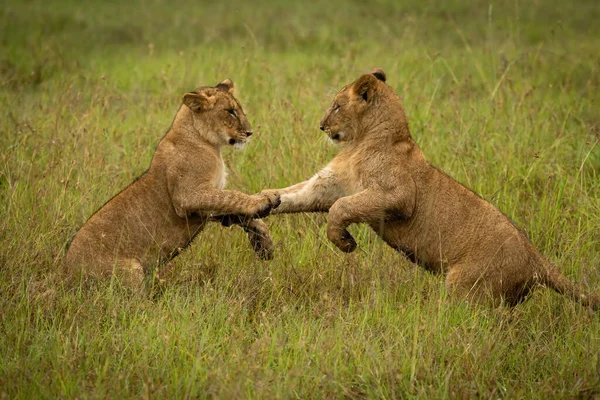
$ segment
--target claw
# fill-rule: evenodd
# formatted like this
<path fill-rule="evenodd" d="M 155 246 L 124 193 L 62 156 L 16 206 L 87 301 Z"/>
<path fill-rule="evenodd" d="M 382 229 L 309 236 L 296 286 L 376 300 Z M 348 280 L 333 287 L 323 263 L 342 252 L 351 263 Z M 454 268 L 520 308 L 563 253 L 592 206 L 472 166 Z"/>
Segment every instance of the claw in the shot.
<path fill-rule="evenodd" d="M 260 211 L 256 213 L 255 219 L 256 218 L 263 218 L 267 217 L 270 213 L 272 208 L 273 207 L 269 204 L 267 207 Z"/>
<path fill-rule="evenodd" d="M 348 237 L 342 237 L 339 243 L 335 243 L 338 248 L 342 251 L 346 253 L 350 253 L 354 251 L 357 247 L 357 244 L 354 238 L 346 231 L 345 233 L 347 233 Z"/>
<path fill-rule="evenodd" d="M 273 209 L 277 208 L 281 203 L 281 199 L 280 196 L 278 196 L 273 206 Z"/>
<path fill-rule="evenodd" d="M 349 232 L 345 229 L 339 231 L 334 229 L 328 228 L 327 234 L 330 241 L 331 241 L 342 251 L 346 253 L 350 253 L 357 249 L 357 244 L 355 240 Z"/>

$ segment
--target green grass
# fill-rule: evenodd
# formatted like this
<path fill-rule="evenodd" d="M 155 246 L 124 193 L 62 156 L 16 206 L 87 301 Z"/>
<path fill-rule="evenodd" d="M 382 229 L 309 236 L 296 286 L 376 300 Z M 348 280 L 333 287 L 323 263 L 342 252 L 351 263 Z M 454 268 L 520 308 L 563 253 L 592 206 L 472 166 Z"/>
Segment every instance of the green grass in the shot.
<path fill-rule="evenodd" d="M 465 1 L 345 2 L 285 5 L 274 0 L 255 2 L 61 2 L 4 0 L 0 14 L 0 398 L 414 398 L 598 398 L 600 394 L 600 317 L 548 290 L 537 291 L 529 301 L 513 309 L 470 306 L 447 295 L 441 278 L 424 272 L 387 247 L 365 227 L 351 227 L 360 247 L 355 254 L 343 255 L 326 240 L 323 215 L 298 215 L 267 218 L 278 250 L 273 261 L 264 263 L 256 259 L 240 229 L 208 227 L 176 262 L 174 277 L 160 298 L 140 298 L 109 283 L 69 283 L 57 272 L 68 241 L 90 214 L 147 168 L 156 144 L 168 128 L 185 90 L 231 78 L 257 135 L 244 152 L 225 152 L 230 172 L 229 187 L 249 192 L 288 185 L 308 178 L 335 153 L 316 125 L 336 91 L 370 68 L 381 66 L 404 101 L 414 137 L 432 163 L 498 206 L 527 232 L 534 244 L 572 280 L 600 291 L 600 24 L 598 1 L 474 2 Z"/>

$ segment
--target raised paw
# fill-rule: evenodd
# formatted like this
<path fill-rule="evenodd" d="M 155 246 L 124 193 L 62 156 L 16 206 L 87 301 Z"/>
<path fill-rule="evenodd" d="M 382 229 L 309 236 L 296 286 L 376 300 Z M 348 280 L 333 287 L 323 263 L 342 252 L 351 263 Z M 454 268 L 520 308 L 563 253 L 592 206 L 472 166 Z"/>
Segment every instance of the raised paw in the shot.
<path fill-rule="evenodd" d="M 276 192 L 269 191 L 264 193 L 262 192 L 256 196 L 259 200 L 259 204 L 254 214 L 254 218 L 263 218 L 269 215 L 274 208 L 278 207 L 281 202 L 279 194 Z"/>
<path fill-rule="evenodd" d="M 328 239 L 332 242 L 342 251 L 346 253 L 351 253 L 357 248 L 357 244 L 355 240 L 349 232 L 345 229 L 338 229 L 328 226 L 327 233 Z"/>
<path fill-rule="evenodd" d="M 259 193 L 259 196 L 263 196 L 267 198 L 273 209 L 277 208 L 281 203 L 281 198 L 279 192 L 275 190 L 264 190 Z"/>

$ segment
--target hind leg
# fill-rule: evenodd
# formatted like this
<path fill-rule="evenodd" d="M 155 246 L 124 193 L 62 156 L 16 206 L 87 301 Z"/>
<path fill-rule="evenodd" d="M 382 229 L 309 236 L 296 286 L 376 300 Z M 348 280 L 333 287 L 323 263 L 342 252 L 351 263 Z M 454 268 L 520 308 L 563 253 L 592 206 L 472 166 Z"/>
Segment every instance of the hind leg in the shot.
<path fill-rule="evenodd" d="M 69 274 L 81 277 L 86 276 L 101 280 L 108 278 L 114 277 L 125 286 L 136 288 L 141 287 L 144 281 L 144 268 L 138 260 L 133 258 L 116 258 L 105 256 L 100 256 L 94 253 L 83 254 L 79 253 L 73 253 L 67 255 L 65 262 L 65 267 Z"/>
<path fill-rule="evenodd" d="M 451 267 L 448 272 L 446 278 L 446 285 L 455 294 L 470 301 L 481 303 L 482 302 L 490 303 L 496 306 L 503 305 L 514 306 L 525 300 L 535 285 L 533 278 L 529 279 L 525 276 L 514 276 L 517 274 L 503 274 L 501 269 L 495 269 L 492 271 L 488 266 L 484 266 L 473 264 L 459 264 Z"/>
<path fill-rule="evenodd" d="M 142 289 L 144 284 L 144 268 L 138 260 L 131 258 L 124 258 L 117 260 L 112 270 L 112 275 L 123 285 L 135 289 Z"/>
<path fill-rule="evenodd" d="M 491 303 L 496 306 L 501 303 L 501 297 L 496 296 L 486 277 L 477 266 L 466 264 L 458 264 L 450 267 L 446 275 L 446 286 L 453 295 L 459 298 L 465 299 L 470 302 L 477 303 Z"/>

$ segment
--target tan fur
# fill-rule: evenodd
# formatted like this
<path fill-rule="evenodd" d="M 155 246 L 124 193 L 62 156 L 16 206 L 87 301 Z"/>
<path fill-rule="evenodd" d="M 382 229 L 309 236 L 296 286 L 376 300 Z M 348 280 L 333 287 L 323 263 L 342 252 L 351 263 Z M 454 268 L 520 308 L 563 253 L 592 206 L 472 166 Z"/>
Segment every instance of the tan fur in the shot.
<path fill-rule="evenodd" d="M 273 246 L 266 225 L 257 218 L 266 216 L 280 202 L 277 194 L 251 195 L 224 189 L 226 173 L 220 149 L 227 145 L 243 145 L 253 132 L 240 104 L 233 95 L 233 82 L 226 80 L 215 87 L 202 87 L 183 96 L 183 103 L 176 115 L 170 129 L 158 145 L 149 169 L 133 183 L 110 200 L 89 219 L 75 236 L 66 255 L 66 266 L 72 270 L 81 269 L 96 276 L 116 275 L 126 283 L 136 286 L 142 283 L 146 272 L 171 259 L 190 243 L 211 219 L 229 225 L 233 222 L 241 225 L 248 233 L 252 246 L 263 259 L 272 259 Z"/>
<path fill-rule="evenodd" d="M 520 302 L 536 284 L 547 285 L 560 292 L 596 309 L 600 306 L 599 296 L 585 294 L 566 279 L 548 261 L 544 259 L 520 230 L 494 206 L 428 163 L 411 136 L 405 114 L 399 98 L 385 82 L 385 73 L 380 69 L 362 76 L 339 92 L 321 122 L 321 127 L 333 141 L 341 145 L 340 151 L 328 165 L 308 181 L 278 191 L 281 195 L 281 204 L 274 213 L 329 211 L 327 236 L 343 252 L 352 252 L 357 244 L 346 228 L 353 223 L 367 223 L 388 244 L 432 272 L 445 274 L 448 287 L 469 299 L 493 298 L 496 303 L 503 301 L 511 305 Z"/>

